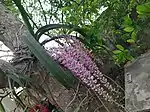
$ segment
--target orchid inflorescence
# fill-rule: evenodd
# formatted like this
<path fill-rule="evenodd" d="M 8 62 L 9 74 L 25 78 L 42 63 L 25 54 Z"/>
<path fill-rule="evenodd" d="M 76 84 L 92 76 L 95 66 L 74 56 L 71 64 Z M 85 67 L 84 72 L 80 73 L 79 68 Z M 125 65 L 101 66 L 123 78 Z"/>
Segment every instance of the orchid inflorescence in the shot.
<path fill-rule="evenodd" d="M 119 94 L 118 96 L 119 91 L 116 89 L 109 83 L 108 78 L 107 79 L 98 68 L 96 64 L 93 60 L 89 50 L 85 48 L 84 44 L 79 41 L 75 36 L 68 36 L 67 41 L 68 42 L 64 44 L 64 46 L 53 47 L 48 49 L 47 51 L 50 56 L 64 67 L 70 70 L 74 75 L 76 77 L 87 86 L 90 88 L 99 95 L 103 97 L 106 100 L 110 102 L 112 102 L 116 101 L 115 99 L 119 98 Z"/>

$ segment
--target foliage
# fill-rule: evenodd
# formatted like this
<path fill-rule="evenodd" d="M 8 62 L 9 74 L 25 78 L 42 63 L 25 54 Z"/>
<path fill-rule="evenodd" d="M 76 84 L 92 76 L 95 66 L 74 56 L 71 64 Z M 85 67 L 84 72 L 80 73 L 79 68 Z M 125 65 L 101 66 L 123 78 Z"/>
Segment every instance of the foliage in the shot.
<path fill-rule="evenodd" d="M 16 5 L 18 8 L 21 14 L 23 20 L 28 28 L 28 29 L 32 35 L 33 36 L 34 36 L 34 32 L 32 27 L 30 23 L 28 18 L 28 14 L 26 12 L 24 8 L 21 4 L 21 1 L 19 0 L 13 0 Z"/>
<path fill-rule="evenodd" d="M 2 3 L 5 4 L 7 8 L 15 14 L 18 15 L 19 13 L 20 12 L 16 9 L 15 5 L 12 0 L 3 0 Z"/>
<path fill-rule="evenodd" d="M 138 16 L 142 18 L 143 16 L 145 18 L 150 17 L 150 2 L 145 3 L 140 5 L 138 5 L 136 9 L 137 9 L 137 13 L 140 15 Z"/>
<path fill-rule="evenodd" d="M 114 57 L 116 63 L 120 63 L 118 64 L 124 63 L 128 61 L 133 60 L 133 58 L 138 56 L 139 54 L 136 53 L 136 50 L 141 48 L 140 47 L 139 40 L 135 37 L 137 37 L 137 33 L 142 29 L 140 26 L 140 22 L 138 17 L 136 17 L 139 12 L 146 15 L 145 16 L 147 17 L 148 12 L 145 11 L 149 11 L 149 3 L 147 3 L 143 5 L 138 5 L 147 2 L 145 1 L 133 1 L 135 0 L 130 1 L 126 0 L 122 1 L 122 0 L 117 1 L 117 0 L 108 1 L 94 0 L 95 1 L 89 0 L 85 0 L 83 1 L 78 1 L 74 2 L 70 1 L 67 6 L 66 4 L 62 9 L 62 10 L 66 16 L 65 20 L 67 24 L 71 24 L 75 25 L 80 26 L 85 29 L 87 29 L 87 33 L 88 37 L 86 37 L 86 39 L 90 44 L 89 48 L 90 47 L 94 52 L 98 52 L 100 49 L 100 53 L 103 53 L 107 49 L 109 53 L 110 51 L 115 49 L 115 50 L 119 49 L 115 46 L 118 45 L 123 45 L 121 46 L 125 48 L 119 53 L 120 52 L 116 53 L 112 52 L 110 58 Z M 140 12 L 139 9 L 141 6 L 143 9 L 141 10 L 140 8 Z M 148 7 L 143 11 L 144 8 L 142 7 Z M 137 11 L 135 10 L 136 5 L 137 7 Z M 104 46 L 106 47 L 101 47 Z"/>
<path fill-rule="evenodd" d="M 136 52 L 142 48 L 141 39 L 137 37 L 139 37 L 139 32 L 142 30 L 143 24 L 141 24 L 141 21 L 148 21 L 149 17 L 149 7 L 150 3 L 146 0 L 145 1 L 141 0 L 136 1 L 134 0 L 128 1 L 130 0 L 111 0 L 113 1 L 105 0 L 63 0 L 65 1 L 57 0 L 53 0 L 49 1 L 49 0 L 44 1 L 40 0 L 34 1 L 29 1 L 23 0 L 21 1 L 13 0 L 20 12 L 31 34 L 38 40 L 42 34 L 47 34 L 51 39 L 54 35 L 61 34 L 69 34 L 73 32 L 71 31 L 76 31 L 84 37 L 83 40 L 85 45 L 92 50 L 95 55 L 103 55 L 100 57 L 107 57 L 107 60 L 113 60 L 119 64 L 126 63 L 127 61 L 131 61 L 139 55 L 139 54 Z M 5 0 L 5 4 L 13 3 L 8 0 Z M 53 24 L 54 25 L 48 23 L 60 23 L 59 25 Z M 39 37 L 37 37 L 37 33 L 39 33 Z M 15 9 L 13 7 L 11 10 Z M 68 27 L 70 29 L 65 29 Z"/>
<path fill-rule="evenodd" d="M 48 20 L 50 24 L 51 23 L 62 23 L 67 25 L 71 25 L 75 27 L 80 27 L 84 33 L 84 41 L 86 41 L 88 47 L 93 51 L 95 55 L 100 55 L 102 54 L 107 55 L 103 57 L 109 57 L 110 60 L 114 59 L 116 63 L 120 63 L 118 64 L 124 63 L 133 59 L 133 58 L 138 56 L 139 54 L 135 53 L 137 52 L 135 51 L 141 47 L 137 38 L 137 33 L 141 30 L 139 16 L 145 14 L 149 14 L 145 11 L 141 10 L 140 6 L 141 7 L 145 7 L 138 4 L 140 4 L 147 3 L 146 8 L 148 4 L 147 1 L 141 1 L 115 0 L 111 1 L 95 0 L 80 0 L 82 1 L 74 0 L 69 0 L 61 1 L 57 0 L 53 1 L 45 1 L 45 2 L 38 0 L 39 1 L 29 2 L 25 2 L 25 1 L 22 3 L 25 8 L 28 15 L 28 19 L 29 19 L 32 26 L 33 26 L 33 30 L 38 30 L 38 28 L 45 25 L 45 24 L 48 25 Z M 65 34 L 73 32 L 71 28 L 71 32 L 63 28 L 59 29 L 61 30 L 52 30 L 48 32 L 52 36 L 59 33 Z M 117 50 L 119 49 L 115 46 L 120 44 L 123 48 L 124 46 L 125 51 L 118 52 L 117 54 L 111 51 L 113 50 Z M 39 19 L 39 21 L 38 22 L 33 15 L 36 14 Z M 45 7 L 43 6 L 48 6 L 45 4 L 50 4 L 50 8 Z M 137 16 L 137 12 L 140 13 L 138 17 L 135 16 Z M 137 7 L 137 11 L 136 10 L 136 5 Z M 147 10 L 149 9 L 144 9 Z"/>
<path fill-rule="evenodd" d="M 119 63 L 126 62 L 126 60 L 133 60 L 133 58 L 129 53 L 127 49 L 123 49 L 125 48 L 120 45 L 116 45 L 117 49 L 118 50 L 114 50 L 113 53 L 114 53 L 113 57 L 116 61 L 117 62 Z"/>
<path fill-rule="evenodd" d="M 44 66 L 48 70 L 49 74 L 49 75 L 53 76 L 63 85 L 67 88 L 69 88 L 73 87 L 73 86 L 75 83 L 76 79 L 68 72 L 64 70 L 49 56 L 48 55 L 46 52 L 34 38 L 28 33 L 28 35 L 27 36 L 23 38 L 24 42 L 28 45 L 29 48 L 32 52 Z"/>
<path fill-rule="evenodd" d="M 30 32 L 38 41 L 41 35 L 44 34 L 48 35 L 51 39 L 54 35 L 61 34 L 69 34 L 73 32 L 71 31 L 76 31 L 84 37 L 83 40 L 85 45 L 92 50 L 95 55 L 101 55 L 101 57 L 107 57 L 107 60 L 114 60 L 118 64 L 126 63 L 127 61 L 131 61 L 139 55 L 137 52 L 143 46 L 140 42 L 141 39 L 137 37 L 139 33 L 142 29 L 143 25 L 142 27 L 141 21 L 147 21 L 149 17 L 149 2 L 145 0 L 145 1 L 116 0 L 109 1 L 109 0 L 64 0 L 65 1 L 57 0 L 53 0 L 49 1 L 49 0 L 44 1 L 40 0 L 34 1 L 29 1 L 23 0 L 21 1 L 13 0 L 20 12 L 26 25 L 27 25 Z M 9 4 L 10 0 L 5 0 L 5 4 Z M 51 23 L 61 23 L 59 24 L 48 24 Z M 38 38 L 37 36 L 38 33 Z"/>
<path fill-rule="evenodd" d="M 5 112 L 4 106 L 3 105 L 1 101 L 0 102 L 0 112 Z"/>
<path fill-rule="evenodd" d="M 28 35 L 27 38 L 24 38 L 24 41 L 29 47 L 32 52 L 38 59 L 48 70 L 55 78 L 65 86 L 69 87 L 73 84 L 75 80 L 73 76 L 69 73 L 63 70 L 45 51 L 40 45 L 39 42 L 40 37 L 44 34 L 49 36 L 50 40 L 54 40 L 55 35 L 66 34 L 70 34 L 77 35 L 80 37 L 77 39 L 81 39 L 85 46 L 93 52 L 95 56 L 100 56 L 108 61 L 112 60 L 116 63 L 120 65 L 124 64 L 128 61 L 131 61 L 135 58 L 141 54 L 137 51 L 141 51 L 143 45 L 141 37 L 143 30 L 150 27 L 149 23 L 150 15 L 150 2 L 147 0 L 62 0 L 35 0 L 31 1 L 25 0 L 20 1 L 16 0 L 13 0 L 14 2 L 9 1 L 10 0 L 5 0 L 5 4 L 9 6 L 9 2 L 10 2 L 12 7 L 8 7 L 14 12 L 19 11 L 28 29 L 32 35 Z M 66 49 L 64 49 L 66 54 L 60 56 L 64 61 L 60 63 L 65 65 L 65 61 L 70 61 L 71 66 L 68 63 L 65 67 L 72 71 L 76 68 L 71 68 L 73 61 L 72 57 L 66 58 L 68 57 L 62 58 L 69 54 Z M 100 79 L 94 80 L 92 79 L 89 81 L 88 78 L 94 77 L 90 76 L 80 80 L 88 82 L 93 81 L 93 82 Z M 79 72 L 83 66 L 78 66 Z M 83 52 L 79 55 L 81 56 L 85 53 Z M 75 65 L 79 65 L 81 64 L 75 63 Z M 13 6 L 16 4 L 17 8 Z"/>

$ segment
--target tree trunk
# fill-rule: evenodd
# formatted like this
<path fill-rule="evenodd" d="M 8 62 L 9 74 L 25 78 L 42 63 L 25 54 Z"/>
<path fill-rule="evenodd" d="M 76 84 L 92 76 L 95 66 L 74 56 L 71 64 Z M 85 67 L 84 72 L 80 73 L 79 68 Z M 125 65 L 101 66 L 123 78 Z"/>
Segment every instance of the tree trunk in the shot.
<path fill-rule="evenodd" d="M 32 82 L 30 82 L 30 89 L 27 89 L 27 91 L 36 103 L 42 99 L 44 97 L 48 97 L 48 98 L 52 103 L 53 104 L 57 106 L 58 105 L 62 108 L 68 112 L 73 112 L 76 108 L 76 112 L 79 108 L 81 112 L 91 112 L 95 111 L 96 112 L 101 112 L 99 111 L 100 109 L 102 112 L 106 112 L 101 107 L 100 103 L 97 102 L 94 97 L 90 94 L 89 90 L 85 89 L 85 86 L 80 89 L 81 91 L 77 90 L 81 87 L 78 87 L 76 92 L 73 91 L 75 90 L 68 90 L 61 85 L 55 80 L 51 77 L 47 76 L 47 74 L 41 65 L 38 61 L 33 61 L 31 55 L 31 54 L 27 46 L 23 43 L 22 39 L 22 35 L 23 37 L 27 36 L 29 32 L 25 25 L 13 16 L 10 11 L 7 10 L 4 5 L 0 3 L 0 41 L 1 41 L 13 52 L 14 56 L 14 57 L 11 64 L 14 69 L 16 69 L 17 73 L 24 75 L 27 75 L 33 78 L 35 80 Z M 1 79 L 5 79 L 4 74 L 0 72 L 0 88 L 6 87 L 5 86 L 7 82 L 3 81 L 1 81 Z M 0 71 L 2 71 L 1 68 L 3 66 L 0 66 Z M 28 103 L 25 105 L 28 106 Z M 0 64 L 2 63 L 0 60 Z M 32 91 L 30 90 L 32 87 Z"/>
<path fill-rule="evenodd" d="M 24 35 L 25 31 L 27 31 L 27 29 L 21 22 L 16 19 L 16 17 L 11 14 L 10 11 L 8 11 L 1 3 L 0 6 L 0 32 L 1 30 L 0 35 L 0 41 L 1 41 L 14 53 L 18 51 L 16 50 L 20 48 L 24 48 L 28 47 L 22 42 L 21 36 Z"/>
<path fill-rule="evenodd" d="M 29 33 L 28 30 L 23 23 L 19 21 L 16 17 L 11 14 L 11 12 L 6 9 L 4 5 L 0 3 L 0 41 L 1 41 L 13 52 L 14 56 L 14 57 L 11 64 L 18 73 L 23 74 L 27 74 L 35 80 L 34 82 L 30 83 L 30 89 L 27 90 L 27 91 L 30 95 L 31 96 L 33 101 L 37 103 L 44 97 L 48 97 L 52 104 L 56 105 L 57 106 L 58 105 L 65 110 L 65 109 L 71 100 L 72 100 L 73 90 L 68 91 L 55 80 L 51 77 L 47 76 L 47 73 L 43 69 L 38 61 L 34 62 L 31 59 L 30 54 L 31 54 L 27 46 L 23 43 L 22 38 L 23 35 L 24 37 Z M 5 79 L 3 72 L 1 69 L 2 66 L 0 66 L 0 87 L 2 88 L 6 86 L 7 80 L 2 80 Z M 74 105 L 71 103 L 68 108 L 67 110 L 71 112 L 73 111 L 72 108 L 70 110 L 70 106 Z M 1 62 L 0 60 L 0 65 L 2 65 L 5 63 L 3 59 Z M 28 106 L 32 106 L 30 105 L 25 105 Z M 32 91 L 31 89 L 32 87 Z M 40 94 L 40 98 L 39 96 Z"/>

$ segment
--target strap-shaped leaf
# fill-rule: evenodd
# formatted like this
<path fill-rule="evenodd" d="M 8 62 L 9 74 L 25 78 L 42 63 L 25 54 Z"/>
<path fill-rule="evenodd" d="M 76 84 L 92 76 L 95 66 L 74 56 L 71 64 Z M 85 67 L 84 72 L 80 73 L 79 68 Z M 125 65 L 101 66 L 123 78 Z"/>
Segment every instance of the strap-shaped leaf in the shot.
<path fill-rule="evenodd" d="M 23 20 L 27 27 L 29 31 L 32 35 L 33 36 L 34 36 L 34 32 L 32 27 L 30 23 L 28 18 L 27 13 L 24 8 L 21 4 L 21 0 L 13 0 L 16 5 L 18 8 L 21 14 Z"/>
<path fill-rule="evenodd" d="M 5 112 L 4 106 L 3 105 L 1 101 L 0 103 L 0 112 Z"/>
<path fill-rule="evenodd" d="M 38 29 L 38 30 L 35 35 L 36 40 L 40 40 L 38 39 L 42 36 L 41 35 L 50 30 L 62 28 L 65 29 L 69 29 L 77 32 L 81 34 L 82 36 L 87 37 L 87 34 L 85 33 L 85 29 L 79 28 L 81 27 L 76 27 L 72 25 L 58 24 L 48 24 L 50 25 L 46 25 Z"/>
<path fill-rule="evenodd" d="M 59 64 L 54 61 L 41 46 L 35 39 L 27 30 L 22 37 L 23 37 L 23 40 L 25 43 L 29 48 L 32 52 L 37 58 L 41 63 L 42 64 L 43 64 L 46 69 L 47 67 L 48 72 L 53 76 L 63 85 L 68 88 L 73 87 L 76 81 L 76 78 L 70 73 L 69 73 L 59 66 Z"/>

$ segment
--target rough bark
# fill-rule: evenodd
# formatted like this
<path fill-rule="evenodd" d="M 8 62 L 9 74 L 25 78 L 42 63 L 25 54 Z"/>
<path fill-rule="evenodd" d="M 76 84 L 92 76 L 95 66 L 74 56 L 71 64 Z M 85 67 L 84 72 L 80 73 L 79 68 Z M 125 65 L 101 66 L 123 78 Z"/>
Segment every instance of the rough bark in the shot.
<path fill-rule="evenodd" d="M 27 74 L 31 77 L 35 79 L 35 81 L 31 83 L 31 87 L 33 91 L 28 91 L 29 93 L 33 92 L 30 94 L 35 102 L 37 102 L 43 98 L 43 97 L 47 96 L 52 103 L 56 105 L 58 104 L 58 105 L 65 110 L 66 106 L 67 108 L 67 112 L 73 112 L 76 108 L 80 110 L 79 112 L 92 112 L 96 110 L 96 112 L 105 112 L 105 109 L 100 108 L 103 107 L 100 103 L 96 102 L 95 98 L 90 94 L 89 94 L 88 90 L 84 87 L 80 89 L 81 91 L 78 90 L 76 93 L 72 90 L 67 90 L 51 77 L 48 77 L 47 74 L 41 66 L 39 62 L 38 61 L 34 62 L 30 59 L 30 51 L 29 51 L 27 46 L 23 43 L 22 38 L 22 36 L 28 35 L 28 30 L 24 24 L 19 21 L 16 17 L 12 15 L 10 11 L 8 11 L 0 2 L 0 41 L 2 41 L 14 54 L 14 56 L 13 63 L 10 63 L 18 73 L 23 74 Z M 4 86 L 6 82 L 4 80 L 3 83 L 0 79 L 0 85 Z M 3 77 L 0 72 L 0 78 Z M 41 95 L 36 95 L 36 92 Z M 74 98 L 72 97 L 77 96 Z M 116 112 L 116 110 L 113 111 Z M 112 107 L 111 105 L 110 108 Z"/>
<path fill-rule="evenodd" d="M 28 52 L 27 47 L 23 42 L 21 36 L 26 34 L 25 33 L 24 31 L 28 31 L 27 30 L 24 24 L 19 21 L 18 20 L 16 17 L 11 14 L 11 12 L 6 9 L 5 6 L 3 6 L 0 2 L 0 41 L 2 41 L 13 53 L 15 57 L 16 58 L 20 59 L 20 60 L 28 56 Z M 25 63 L 20 64 L 18 67 L 17 65 L 18 69 L 21 69 L 23 64 Z M 2 64 L 5 61 L 1 62 L 0 62 L 2 66 Z M 4 85 L 6 84 L 2 84 L 0 85 Z M 3 69 L 2 67 L 1 69 Z M 2 75 L 1 76 L 2 78 Z"/>
<path fill-rule="evenodd" d="M 10 63 L 18 73 L 23 74 L 24 69 L 26 69 L 25 72 L 26 70 L 25 74 L 27 74 L 31 76 L 31 77 L 35 79 L 35 82 L 32 82 L 30 86 L 32 88 L 32 92 L 29 88 L 28 91 L 29 93 L 33 99 L 32 100 L 37 103 L 39 99 L 40 100 L 45 96 L 47 96 L 52 103 L 56 105 L 56 102 L 61 108 L 65 109 L 69 103 L 72 99 L 74 93 L 72 90 L 68 91 L 55 80 L 51 77 L 48 77 L 46 72 L 42 69 L 40 64 L 38 61 L 34 63 L 30 60 L 30 54 L 32 53 L 29 53 L 28 48 L 23 42 L 22 40 L 22 36 L 28 35 L 29 32 L 28 31 L 25 25 L 19 21 L 16 17 L 11 14 L 11 12 L 6 9 L 5 6 L 0 3 L 0 41 L 2 41 L 14 54 L 14 56 L 13 63 Z M 5 87 L 7 82 L 1 79 L 3 79 L 5 78 L 3 73 L 1 69 L 0 78 L 1 78 L 0 83 L 1 88 Z M 72 108 L 69 107 L 73 106 L 77 106 L 76 104 L 80 104 L 79 103 L 78 101 L 75 105 L 73 104 L 75 103 L 71 103 L 67 110 L 71 112 L 73 111 Z M 2 60 L 1 62 L 2 66 L 4 64 Z M 41 96 L 40 98 L 39 96 L 40 94 Z M 30 106 L 32 105 L 28 105 L 26 106 Z"/>
<path fill-rule="evenodd" d="M 0 32 L 1 30 L 0 35 L 0 41 L 2 41 L 7 47 L 11 49 L 11 51 L 15 53 L 16 52 L 18 48 L 23 48 L 27 47 L 22 41 L 21 37 L 26 29 L 25 25 L 24 25 L 19 21 L 18 21 L 16 17 L 11 14 L 10 11 L 8 11 L 1 3 L 0 5 Z"/>

